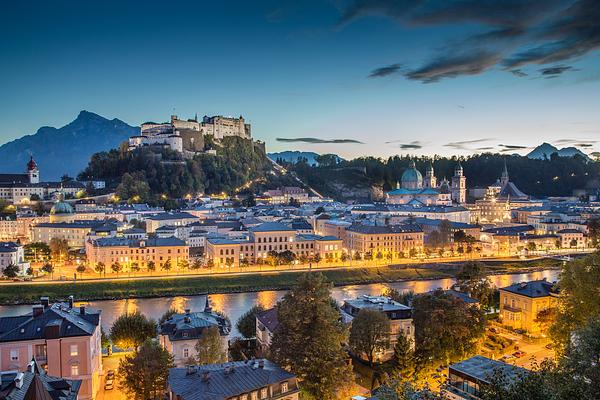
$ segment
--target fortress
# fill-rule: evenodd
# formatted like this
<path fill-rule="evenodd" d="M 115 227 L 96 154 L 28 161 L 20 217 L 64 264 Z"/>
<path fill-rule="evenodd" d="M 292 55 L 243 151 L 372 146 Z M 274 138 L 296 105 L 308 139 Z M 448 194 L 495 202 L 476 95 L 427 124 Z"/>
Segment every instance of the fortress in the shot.
<path fill-rule="evenodd" d="M 142 124 L 140 128 L 140 135 L 133 136 L 129 138 L 129 148 L 130 150 L 147 145 L 159 145 L 168 147 L 177 152 L 188 152 L 195 153 L 204 151 L 204 136 L 209 135 L 218 141 L 229 136 L 236 136 L 251 140 L 251 125 L 247 124 L 242 116 L 238 118 L 215 116 L 210 117 L 204 116 L 202 121 L 198 121 L 197 115 L 194 119 L 183 120 L 179 119 L 177 115 L 172 115 L 170 121 L 164 123 L 146 122 Z"/>

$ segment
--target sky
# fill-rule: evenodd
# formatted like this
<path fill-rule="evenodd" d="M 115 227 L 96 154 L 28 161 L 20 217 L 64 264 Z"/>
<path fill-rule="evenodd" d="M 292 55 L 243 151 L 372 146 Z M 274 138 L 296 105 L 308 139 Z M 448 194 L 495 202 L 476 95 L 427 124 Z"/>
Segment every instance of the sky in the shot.
<path fill-rule="evenodd" d="M 600 0 L 409 0 L 153 1 L 52 1 L 5 2 L 0 18 L 0 144 L 34 132 L 41 126 L 64 126 L 83 109 L 136 125 L 148 120 L 167 120 L 172 113 L 182 118 L 206 115 L 242 115 L 252 124 L 253 136 L 266 142 L 268 151 L 297 150 L 335 153 L 348 158 L 366 155 L 386 157 L 394 154 L 465 155 L 486 151 L 526 154 L 533 147 L 545 141 L 560 147 L 576 145 L 588 153 L 600 150 Z"/>

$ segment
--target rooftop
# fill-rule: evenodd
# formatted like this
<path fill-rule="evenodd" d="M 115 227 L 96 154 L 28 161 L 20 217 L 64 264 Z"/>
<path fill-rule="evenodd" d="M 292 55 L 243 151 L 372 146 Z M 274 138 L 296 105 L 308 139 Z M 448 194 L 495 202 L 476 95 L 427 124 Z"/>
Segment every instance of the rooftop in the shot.
<path fill-rule="evenodd" d="M 478 355 L 448 366 L 451 373 L 455 372 L 475 379 L 476 381 L 484 383 L 490 383 L 489 381 L 495 372 L 497 373 L 501 373 L 509 380 L 513 380 L 520 375 L 524 375 L 528 373 L 528 371 L 522 368 L 498 361 Z"/>
<path fill-rule="evenodd" d="M 558 290 L 553 283 L 549 282 L 545 280 L 535 280 L 537 281 L 523 282 L 514 284 L 500 289 L 500 290 L 517 294 L 532 298 L 537 298 L 541 297 L 554 296 L 558 294 Z"/>

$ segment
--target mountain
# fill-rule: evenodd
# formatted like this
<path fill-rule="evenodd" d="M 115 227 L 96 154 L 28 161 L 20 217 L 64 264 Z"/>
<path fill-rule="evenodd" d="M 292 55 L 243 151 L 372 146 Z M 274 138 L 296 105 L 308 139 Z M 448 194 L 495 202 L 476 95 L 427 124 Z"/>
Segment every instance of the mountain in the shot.
<path fill-rule="evenodd" d="M 585 159 L 590 159 L 587 155 L 580 150 L 574 147 L 567 147 L 560 149 L 546 142 L 538 146 L 527 155 L 528 158 L 533 159 L 550 159 L 552 154 L 557 153 L 561 157 L 572 157 L 576 155 L 579 155 Z"/>
<path fill-rule="evenodd" d="M 32 154 L 39 167 L 42 181 L 58 180 L 65 173 L 73 177 L 86 167 L 92 154 L 114 148 L 131 136 L 139 132 L 139 128 L 133 127 L 118 119 L 109 120 L 99 115 L 84 110 L 80 112 L 76 119 L 70 123 L 60 128 L 48 127 L 42 127 L 34 134 L 25 136 L 4 144 L 0 148 L 0 171 L 4 173 L 23 173 L 30 156 Z"/>
<path fill-rule="evenodd" d="M 282 152 L 268 153 L 267 155 L 271 160 L 275 161 L 278 159 L 282 159 L 287 162 L 292 163 L 297 163 L 300 159 L 305 158 L 308 164 L 312 166 L 318 165 L 317 158 L 320 154 L 313 152 L 289 151 L 284 151 Z M 344 160 L 340 157 L 336 155 L 338 162 Z"/>

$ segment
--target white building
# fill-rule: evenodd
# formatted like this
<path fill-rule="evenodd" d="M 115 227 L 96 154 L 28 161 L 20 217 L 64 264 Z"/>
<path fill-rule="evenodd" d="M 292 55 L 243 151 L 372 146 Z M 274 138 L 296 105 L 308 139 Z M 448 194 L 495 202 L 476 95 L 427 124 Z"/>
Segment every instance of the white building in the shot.
<path fill-rule="evenodd" d="M 0 273 L 2 273 L 7 266 L 12 265 L 19 267 L 19 275 L 25 275 L 27 270 L 29 267 L 29 263 L 25 261 L 24 255 L 24 251 L 23 246 L 13 242 L 0 242 Z"/>

